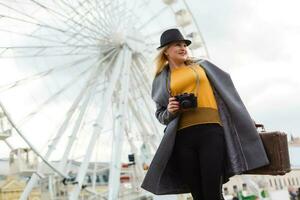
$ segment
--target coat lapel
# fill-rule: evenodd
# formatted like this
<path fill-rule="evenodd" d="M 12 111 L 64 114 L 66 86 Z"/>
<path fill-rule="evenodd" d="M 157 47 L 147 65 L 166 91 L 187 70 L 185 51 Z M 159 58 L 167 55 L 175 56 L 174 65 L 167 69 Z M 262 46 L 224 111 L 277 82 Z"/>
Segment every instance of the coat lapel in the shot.
<path fill-rule="evenodd" d="M 168 87 L 167 82 L 169 85 L 169 68 L 170 67 L 166 66 L 161 73 L 158 74 L 153 81 L 152 86 L 152 90 L 151 94 L 152 98 L 155 102 L 161 104 L 159 105 L 167 106 L 168 104 L 169 95 L 167 87 Z"/>
<path fill-rule="evenodd" d="M 233 163 L 231 164 L 238 170 L 234 170 L 234 173 L 240 173 L 244 171 L 256 168 L 259 166 L 263 166 L 268 164 L 269 162 L 261 140 L 259 136 L 253 121 L 244 104 L 238 93 L 235 88 L 231 78 L 230 78 L 229 74 L 223 71 L 218 67 L 211 63 L 205 60 L 199 63 L 205 70 L 212 86 L 215 87 L 221 109 L 219 111 L 225 117 L 221 120 L 228 120 L 228 125 L 224 126 L 225 130 L 225 137 L 229 137 L 231 138 L 226 138 L 230 145 L 231 150 L 239 157 L 239 161 L 234 161 L 234 156 L 232 159 Z M 224 103 L 220 103 L 221 100 Z M 235 154 L 230 154 L 233 156 Z"/>

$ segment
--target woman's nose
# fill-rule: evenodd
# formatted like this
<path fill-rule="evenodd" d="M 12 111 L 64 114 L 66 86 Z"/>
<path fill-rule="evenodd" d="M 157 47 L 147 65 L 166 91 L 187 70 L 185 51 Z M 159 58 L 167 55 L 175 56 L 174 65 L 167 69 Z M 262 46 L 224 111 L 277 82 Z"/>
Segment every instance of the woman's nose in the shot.
<path fill-rule="evenodd" d="M 185 46 L 181 46 L 183 47 L 180 47 L 180 50 L 181 52 L 186 51 L 186 47 Z"/>

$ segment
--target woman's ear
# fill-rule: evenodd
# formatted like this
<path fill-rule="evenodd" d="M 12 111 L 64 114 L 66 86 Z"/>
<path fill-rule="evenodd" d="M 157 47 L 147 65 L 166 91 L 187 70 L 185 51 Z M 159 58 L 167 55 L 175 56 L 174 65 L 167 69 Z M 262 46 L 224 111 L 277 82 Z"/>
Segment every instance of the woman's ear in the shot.
<path fill-rule="evenodd" d="M 168 56 L 167 52 L 164 52 L 164 55 L 167 56 Z"/>

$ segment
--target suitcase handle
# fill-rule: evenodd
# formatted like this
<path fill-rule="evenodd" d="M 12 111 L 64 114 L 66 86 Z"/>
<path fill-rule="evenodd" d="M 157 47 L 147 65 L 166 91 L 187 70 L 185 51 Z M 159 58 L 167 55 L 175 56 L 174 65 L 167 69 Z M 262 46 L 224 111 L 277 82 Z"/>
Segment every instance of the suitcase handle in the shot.
<path fill-rule="evenodd" d="M 261 128 L 263 132 L 266 132 L 265 128 L 263 124 L 259 124 L 255 123 L 255 127 L 258 129 L 259 128 Z"/>

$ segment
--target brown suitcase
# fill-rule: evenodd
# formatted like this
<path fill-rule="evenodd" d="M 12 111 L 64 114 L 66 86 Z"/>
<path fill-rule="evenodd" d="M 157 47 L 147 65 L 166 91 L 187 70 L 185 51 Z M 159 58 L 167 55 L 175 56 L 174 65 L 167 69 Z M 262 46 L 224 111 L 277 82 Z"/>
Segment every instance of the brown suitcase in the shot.
<path fill-rule="evenodd" d="M 261 128 L 263 130 L 259 132 L 260 137 L 262 141 L 269 160 L 271 164 L 258 168 L 254 169 L 244 172 L 244 174 L 251 174 L 272 175 L 283 175 L 291 171 L 291 170 L 288 147 L 287 135 L 283 132 L 276 131 L 274 132 L 266 132 L 264 126 L 261 124 L 255 124 L 257 128 Z"/>

